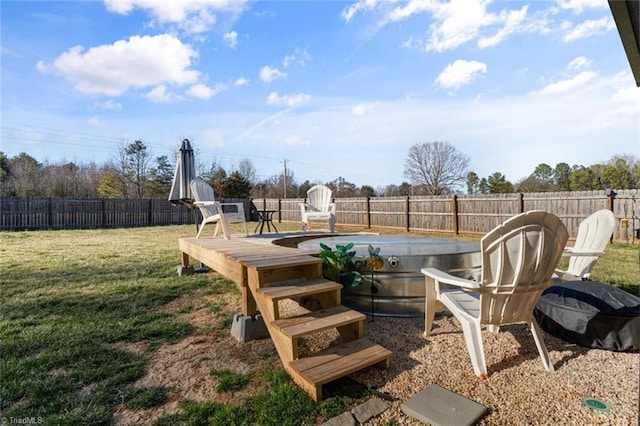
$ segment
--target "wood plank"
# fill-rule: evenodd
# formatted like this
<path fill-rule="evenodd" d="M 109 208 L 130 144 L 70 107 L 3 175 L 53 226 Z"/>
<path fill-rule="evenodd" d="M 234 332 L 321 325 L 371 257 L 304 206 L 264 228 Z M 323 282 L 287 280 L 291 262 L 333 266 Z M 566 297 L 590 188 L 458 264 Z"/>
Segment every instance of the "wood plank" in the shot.
<path fill-rule="evenodd" d="M 205 264 L 237 284 L 242 284 L 246 275 L 244 268 L 240 263 L 223 255 L 207 246 L 207 244 L 195 244 L 187 239 L 179 239 L 179 248 L 183 253 L 183 263 L 185 253 L 189 256 Z"/>
<path fill-rule="evenodd" d="M 183 254 L 183 264 L 188 263 L 188 255 L 205 264 L 242 287 L 247 285 L 247 277 L 246 266 L 242 263 L 244 259 L 258 263 L 275 264 L 282 263 L 280 259 L 294 258 L 293 263 L 299 262 L 301 257 L 308 263 L 322 262 L 319 258 L 313 257 L 309 258 L 304 253 L 308 251 L 294 248 L 279 246 L 256 241 L 246 238 L 231 239 L 227 240 L 223 238 L 207 238 L 181 237 L 179 241 L 179 247 Z"/>
<path fill-rule="evenodd" d="M 268 269 L 275 267 L 297 266 L 311 264 L 322 264 L 322 259 L 307 255 L 295 255 L 291 256 L 279 257 L 272 256 L 259 259 L 243 261 L 243 264 L 247 267 L 253 268 L 257 270 Z"/>
<path fill-rule="evenodd" d="M 367 317 L 363 314 L 341 305 L 334 307 L 318 311 L 314 311 L 300 316 L 276 320 L 272 324 L 286 335 L 293 339 L 325 330 L 339 327 L 363 321 Z"/>
<path fill-rule="evenodd" d="M 385 366 L 388 359 L 392 356 L 392 352 L 381 346 L 365 339 L 361 339 L 330 348 L 316 354 L 307 357 L 292 361 L 289 365 L 291 369 L 305 380 L 316 385 L 325 384 L 375 364 Z"/>
<path fill-rule="evenodd" d="M 298 282 L 285 285 L 279 285 L 271 287 L 266 287 L 258 289 L 257 292 L 274 301 L 290 298 L 296 298 L 320 293 L 341 290 L 343 286 L 336 282 L 323 279 L 319 279 L 315 280 L 307 281 L 302 280 Z"/>
<path fill-rule="evenodd" d="M 318 263 L 309 264 L 305 262 L 298 264 L 288 262 L 282 266 L 274 265 L 271 268 L 258 270 L 252 267 L 247 267 L 248 285 L 255 289 L 263 287 L 273 286 L 285 282 L 296 279 L 312 280 L 322 278 L 322 264 Z"/>

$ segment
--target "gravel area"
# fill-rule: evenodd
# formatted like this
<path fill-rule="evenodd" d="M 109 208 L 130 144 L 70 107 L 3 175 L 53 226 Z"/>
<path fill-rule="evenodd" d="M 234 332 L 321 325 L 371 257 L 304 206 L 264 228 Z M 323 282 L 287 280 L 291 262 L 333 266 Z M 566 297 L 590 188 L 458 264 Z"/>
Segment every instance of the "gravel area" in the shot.
<path fill-rule="evenodd" d="M 367 425 L 384 424 L 393 417 L 401 425 L 421 424 L 402 413 L 399 405 L 433 382 L 490 408 L 489 414 L 480 421 L 479 425 L 637 425 L 639 402 L 639 354 L 614 352 L 583 347 L 567 343 L 545 333 L 544 339 L 556 372 L 548 372 L 544 369 L 529 328 L 524 325 L 502 327 L 500 333 L 483 332 L 489 379 L 478 379 L 474 374 L 459 323 L 450 314 L 436 317 L 431 335 L 427 338 L 423 337 L 424 318 L 376 318 L 365 323 L 365 336 L 395 352 L 389 369 L 355 373 L 352 378 L 394 398 L 390 408 L 380 417 L 370 421 Z M 595 398 L 607 403 L 611 407 L 609 412 L 596 411 L 582 404 L 582 398 Z"/>
<path fill-rule="evenodd" d="M 474 374 L 459 323 L 450 315 L 436 316 L 431 336 L 423 337 L 424 318 L 410 318 L 368 317 L 364 325 L 365 337 L 393 351 L 389 369 L 383 370 L 372 368 L 355 373 L 349 378 L 389 396 L 390 407 L 378 417 L 368 421 L 365 425 L 417 425 L 422 424 L 401 412 L 400 404 L 433 383 L 489 407 L 490 411 L 478 424 L 483 425 L 638 425 L 640 362 L 639 353 L 623 353 L 587 348 L 567 343 L 545 333 L 544 339 L 556 371 L 548 372 L 544 369 L 528 327 L 523 325 L 502 327 L 499 334 L 483 332 L 489 379 L 478 379 Z M 196 293 L 170 304 L 166 310 L 172 312 L 184 311 L 184 306 L 197 305 L 191 311 L 178 315 L 179 319 L 190 322 L 197 331 L 184 340 L 163 345 L 151 353 L 146 375 L 138 382 L 138 386 L 165 385 L 174 390 L 169 401 L 154 409 L 133 411 L 120 407 L 113 421 L 114 425 L 150 424 L 161 415 L 179 412 L 178 401 L 184 398 L 200 401 L 214 400 L 234 403 L 264 390 L 266 385 L 260 378 L 263 372 L 282 366 L 270 338 L 240 344 L 227 333 L 211 333 L 212 329 L 222 317 L 222 313 L 213 314 L 209 307 L 213 303 L 225 306 L 225 312 L 239 311 L 239 298 Z M 252 374 L 251 384 L 240 392 L 225 395 L 216 392 L 216 379 L 209 374 L 210 370 L 224 368 Z M 339 337 L 335 330 L 304 338 L 305 349 L 311 352 L 325 348 Z M 596 411 L 583 405 L 582 398 L 595 398 L 605 402 L 612 408 L 607 412 Z M 147 349 L 144 344 L 134 344 L 122 348 L 140 354 Z"/>

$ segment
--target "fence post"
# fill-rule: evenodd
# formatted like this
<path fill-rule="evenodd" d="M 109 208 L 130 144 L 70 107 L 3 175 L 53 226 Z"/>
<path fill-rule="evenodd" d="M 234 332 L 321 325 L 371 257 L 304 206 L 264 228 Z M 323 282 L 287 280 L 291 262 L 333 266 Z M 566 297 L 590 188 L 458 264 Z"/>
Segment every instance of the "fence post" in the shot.
<path fill-rule="evenodd" d="M 153 224 L 152 216 L 153 208 L 152 204 L 153 200 L 149 198 L 148 203 L 148 224 L 151 225 Z"/>
<path fill-rule="evenodd" d="M 371 219 L 370 202 L 370 198 L 368 195 L 366 198 L 366 208 L 365 206 L 366 214 L 366 225 L 367 229 L 371 229 Z"/>
<path fill-rule="evenodd" d="M 279 197 L 278 199 L 278 223 L 281 223 L 282 219 L 281 209 L 282 207 L 282 201 Z"/>
<path fill-rule="evenodd" d="M 605 194 L 607 197 L 607 207 L 610 211 L 614 212 L 614 200 L 617 194 L 616 192 L 611 189 L 605 189 Z"/>
<path fill-rule="evenodd" d="M 53 214 L 52 197 L 48 197 L 47 202 L 47 212 L 48 218 L 47 223 L 48 221 L 48 226 L 51 230 L 53 227 Z"/>
<path fill-rule="evenodd" d="M 518 193 L 517 196 L 517 212 L 519 213 L 523 213 L 524 211 L 524 194 L 522 193 Z"/>
<path fill-rule="evenodd" d="M 453 231 L 454 235 L 458 235 L 459 233 L 459 224 L 458 203 L 458 199 L 457 195 L 454 194 L 452 198 L 452 203 L 453 225 Z"/>
<path fill-rule="evenodd" d="M 410 197 L 406 195 L 405 202 L 405 221 L 406 227 L 405 225 L 406 232 L 409 232 L 410 228 Z"/>
<path fill-rule="evenodd" d="M 106 202 L 104 198 L 101 201 L 101 212 L 102 226 L 100 227 L 105 228 L 106 226 Z"/>

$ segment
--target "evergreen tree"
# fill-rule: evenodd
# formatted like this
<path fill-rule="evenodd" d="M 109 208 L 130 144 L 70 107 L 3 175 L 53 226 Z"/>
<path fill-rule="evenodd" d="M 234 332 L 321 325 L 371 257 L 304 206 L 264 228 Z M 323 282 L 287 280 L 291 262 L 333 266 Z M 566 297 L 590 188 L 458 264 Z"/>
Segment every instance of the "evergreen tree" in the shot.
<path fill-rule="evenodd" d="M 495 173 L 488 177 L 487 181 L 490 193 L 513 193 L 513 185 L 511 182 L 507 181 L 505 176 L 499 172 L 495 172 Z"/>

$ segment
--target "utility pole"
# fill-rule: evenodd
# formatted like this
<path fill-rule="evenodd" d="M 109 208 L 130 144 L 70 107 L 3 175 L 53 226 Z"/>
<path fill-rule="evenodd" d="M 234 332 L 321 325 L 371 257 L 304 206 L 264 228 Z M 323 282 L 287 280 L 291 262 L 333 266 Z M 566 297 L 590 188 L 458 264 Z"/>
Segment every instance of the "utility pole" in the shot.
<path fill-rule="evenodd" d="M 284 176 L 283 180 L 284 190 L 284 197 L 286 200 L 287 196 L 287 159 L 285 159 L 283 160 L 284 168 Z"/>

